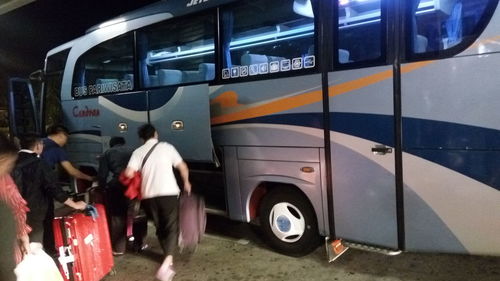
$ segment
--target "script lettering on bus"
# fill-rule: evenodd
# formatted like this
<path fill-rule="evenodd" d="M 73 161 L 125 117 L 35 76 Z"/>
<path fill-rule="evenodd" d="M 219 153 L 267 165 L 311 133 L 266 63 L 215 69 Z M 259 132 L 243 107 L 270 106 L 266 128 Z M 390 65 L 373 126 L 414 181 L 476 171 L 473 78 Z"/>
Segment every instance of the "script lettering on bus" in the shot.
<path fill-rule="evenodd" d="M 188 0 L 187 6 L 185 7 L 189 7 L 194 6 L 200 4 L 204 2 L 206 2 L 209 0 Z"/>
<path fill-rule="evenodd" d="M 96 109 L 90 108 L 87 106 L 86 106 L 83 108 L 79 108 L 79 106 L 74 106 L 73 109 L 73 116 L 77 118 L 88 117 L 97 117 L 101 114 L 100 113 L 99 109 Z"/>
<path fill-rule="evenodd" d="M 73 97 L 79 97 L 92 96 L 102 94 L 119 92 L 132 90 L 133 88 L 132 81 L 128 80 L 123 80 L 119 81 L 113 81 L 85 86 L 73 87 Z"/>

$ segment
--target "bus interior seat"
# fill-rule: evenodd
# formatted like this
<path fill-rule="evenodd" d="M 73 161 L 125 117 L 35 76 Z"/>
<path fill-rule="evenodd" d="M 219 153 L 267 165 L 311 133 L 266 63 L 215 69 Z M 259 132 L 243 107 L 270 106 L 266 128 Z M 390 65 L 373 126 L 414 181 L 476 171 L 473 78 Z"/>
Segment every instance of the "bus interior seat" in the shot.
<path fill-rule="evenodd" d="M 463 11 L 462 13 L 463 5 L 461 2 L 455 1 L 448 18 L 445 23 L 445 25 L 447 36 L 447 46 L 445 47 L 450 47 L 455 45 L 461 42 L 463 34 L 462 27 L 463 21 L 463 17 L 462 19 Z"/>
<path fill-rule="evenodd" d="M 154 87 L 159 85 L 159 80 L 158 75 L 149 75 L 149 85 L 147 86 Z"/>
<path fill-rule="evenodd" d="M 126 74 L 124 75 L 122 80 L 125 81 L 130 81 L 133 89 L 134 85 L 134 75 L 132 74 Z"/>
<path fill-rule="evenodd" d="M 338 51 L 339 63 L 343 64 L 351 62 L 353 62 L 349 60 L 350 58 L 350 53 L 348 50 L 344 49 L 339 49 Z M 308 49 L 308 51 L 307 55 L 310 56 L 315 54 L 314 45 L 310 45 Z"/>
<path fill-rule="evenodd" d="M 266 55 L 252 54 L 243 54 L 241 58 L 241 65 L 248 65 L 264 63 L 268 63 L 268 58 Z"/>
<path fill-rule="evenodd" d="M 417 35 L 415 44 L 414 45 L 414 52 L 417 53 L 422 53 L 426 52 L 428 43 L 428 39 L 424 36 L 420 35 Z"/>
<path fill-rule="evenodd" d="M 118 79 L 110 78 L 97 78 L 96 81 L 96 85 L 101 84 L 101 85 L 104 84 L 116 82 L 120 81 Z"/>
<path fill-rule="evenodd" d="M 182 71 L 182 83 L 187 83 L 199 81 L 200 79 L 199 71 L 185 70 L 187 71 Z"/>
<path fill-rule="evenodd" d="M 338 52 L 338 57 L 339 63 L 345 64 L 350 62 L 349 60 L 350 54 L 348 50 L 343 49 L 339 49 Z"/>
<path fill-rule="evenodd" d="M 269 62 L 280 61 L 286 59 L 283 57 L 271 56 L 267 56 Z"/>
<path fill-rule="evenodd" d="M 182 76 L 182 71 L 178 70 L 170 69 L 159 69 L 158 72 L 158 79 L 159 85 L 170 85 L 179 84 L 182 82 L 183 74 Z"/>
<path fill-rule="evenodd" d="M 215 64 L 213 63 L 200 63 L 197 70 L 192 71 L 188 70 L 186 71 L 182 71 L 183 79 L 182 77 L 182 82 L 185 83 L 195 82 L 208 81 L 213 80 L 215 77 Z"/>
<path fill-rule="evenodd" d="M 305 17 L 314 18 L 314 15 L 311 3 L 311 0 L 295 0 L 293 4 L 293 11 L 297 14 Z"/>
<path fill-rule="evenodd" d="M 435 4 L 435 7 L 439 7 L 439 10 L 449 16 L 450 15 L 452 14 L 455 7 L 458 3 L 458 0 L 435 0 L 435 2 L 439 2 Z"/>
<path fill-rule="evenodd" d="M 215 64 L 213 63 L 200 63 L 199 66 L 199 70 L 201 81 L 209 81 L 214 79 L 215 77 Z"/>

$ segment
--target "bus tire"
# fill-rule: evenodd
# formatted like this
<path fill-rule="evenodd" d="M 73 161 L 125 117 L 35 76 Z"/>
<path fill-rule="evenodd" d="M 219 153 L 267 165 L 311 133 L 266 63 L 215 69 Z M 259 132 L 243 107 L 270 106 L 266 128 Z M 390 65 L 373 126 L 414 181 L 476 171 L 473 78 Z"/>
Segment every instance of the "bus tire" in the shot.
<path fill-rule="evenodd" d="M 321 240 L 319 235 L 316 217 L 312 207 L 308 200 L 300 193 L 296 191 L 288 189 L 276 189 L 267 194 L 263 200 L 259 210 L 261 230 L 266 241 L 270 246 L 278 252 L 287 255 L 297 257 L 303 256 L 312 252 L 319 246 Z"/>

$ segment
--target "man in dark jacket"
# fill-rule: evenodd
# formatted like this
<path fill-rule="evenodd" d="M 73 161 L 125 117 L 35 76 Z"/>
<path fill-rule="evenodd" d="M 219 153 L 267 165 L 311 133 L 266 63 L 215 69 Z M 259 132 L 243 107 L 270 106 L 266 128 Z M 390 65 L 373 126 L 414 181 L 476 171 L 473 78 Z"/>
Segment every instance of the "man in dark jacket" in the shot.
<path fill-rule="evenodd" d="M 86 209 L 86 203 L 82 201 L 76 202 L 71 199 L 61 188 L 57 183 L 57 177 L 54 171 L 45 161 L 39 158 L 43 150 L 43 142 L 41 138 L 34 134 L 27 134 L 20 139 L 21 151 L 20 149 L 13 173 L 13 177 L 23 197 L 27 202 L 30 209 L 27 215 L 27 224 L 33 229 L 29 236 L 31 242 L 40 242 L 46 247 L 52 247 L 53 243 L 52 226 L 52 221 L 54 216 L 53 203 L 54 199 L 66 205 L 75 209 L 82 210 Z M 56 249 L 47 249 L 49 253 Z"/>
<path fill-rule="evenodd" d="M 120 255 L 124 253 L 126 248 L 127 228 L 127 222 L 128 210 L 132 207 L 130 201 L 124 196 L 125 188 L 118 179 L 120 174 L 126 167 L 133 151 L 133 150 L 125 145 L 125 139 L 122 137 L 112 137 L 109 143 L 110 147 L 100 158 L 99 162 L 98 179 L 100 187 L 105 187 L 107 200 L 106 201 L 107 212 L 110 218 L 110 232 L 113 251 L 113 255 Z M 139 241 L 134 241 L 137 243 L 143 243 Z M 142 237 L 136 237 L 139 239 Z"/>

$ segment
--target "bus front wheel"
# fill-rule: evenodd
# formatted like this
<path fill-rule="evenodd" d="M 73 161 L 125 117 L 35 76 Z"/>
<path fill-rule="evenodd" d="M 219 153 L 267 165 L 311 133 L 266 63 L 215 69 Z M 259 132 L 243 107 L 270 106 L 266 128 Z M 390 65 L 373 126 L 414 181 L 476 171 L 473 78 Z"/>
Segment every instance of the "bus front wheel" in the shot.
<path fill-rule="evenodd" d="M 284 190 L 280 189 L 273 190 L 264 198 L 260 207 L 260 223 L 266 242 L 277 251 L 283 254 L 297 257 L 305 255 L 316 249 L 319 245 L 321 240 L 318 231 L 316 217 L 312 208 L 309 202 L 303 195 L 296 191 L 288 189 Z"/>

